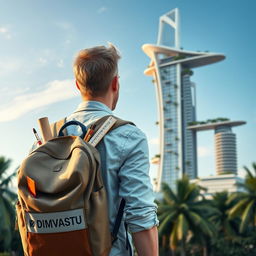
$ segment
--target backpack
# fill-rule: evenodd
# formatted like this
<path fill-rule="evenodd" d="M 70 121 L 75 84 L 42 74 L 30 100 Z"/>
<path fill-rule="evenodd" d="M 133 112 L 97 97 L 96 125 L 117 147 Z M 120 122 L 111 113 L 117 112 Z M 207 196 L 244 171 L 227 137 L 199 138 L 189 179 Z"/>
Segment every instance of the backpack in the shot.
<path fill-rule="evenodd" d="M 16 205 L 18 227 L 21 236 L 22 244 L 25 256 L 108 256 L 113 243 L 116 240 L 118 231 L 121 221 L 125 204 L 124 198 L 121 202 L 112 234 L 109 225 L 107 197 L 103 182 L 101 175 L 100 156 L 95 147 L 100 140 L 100 131 L 109 132 L 103 127 L 109 119 L 114 119 L 114 124 L 108 129 L 111 130 L 123 125 L 132 123 L 117 118 L 112 116 L 105 116 L 94 123 L 94 135 L 88 143 L 84 139 L 86 128 L 84 125 L 76 121 L 72 121 L 65 123 L 64 119 L 53 124 L 51 128 L 54 138 L 48 141 L 31 152 L 28 157 L 24 159 L 18 171 L 18 201 Z M 79 125 L 84 133 L 80 136 L 63 136 L 65 128 L 70 125 Z M 90 143 L 93 139 L 94 143 Z"/>

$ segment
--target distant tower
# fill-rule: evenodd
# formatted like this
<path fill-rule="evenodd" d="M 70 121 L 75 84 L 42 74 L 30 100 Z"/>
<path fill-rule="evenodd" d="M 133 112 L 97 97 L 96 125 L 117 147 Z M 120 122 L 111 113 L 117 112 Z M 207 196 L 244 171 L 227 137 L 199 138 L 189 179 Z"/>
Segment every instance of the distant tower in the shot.
<path fill-rule="evenodd" d="M 204 124 L 200 125 L 200 124 L 190 126 L 187 128 L 195 132 L 209 130 L 215 130 L 215 157 L 216 169 L 217 175 L 228 174 L 232 174 L 237 175 L 237 163 L 236 140 L 236 134 L 232 132 L 232 127 L 242 125 L 247 123 L 243 121 L 216 121 L 213 123 Z"/>
<path fill-rule="evenodd" d="M 153 80 L 156 85 L 156 93 L 158 105 L 158 109 L 160 133 L 160 158 L 158 174 L 156 182 L 156 191 L 160 190 L 161 183 L 164 182 L 175 189 L 175 183 L 182 173 L 186 173 L 191 179 L 197 178 L 197 159 L 196 132 L 187 128 L 187 124 L 196 120 L 196 105 L 195 84 L 190 81 L 190 77 L 193 73 L 191 69 L 220 61 L 224 59 L 225 55 L 212 53 L 185 51 L 180 48 L 179 25 L 179 13 L 177 8 L 160 17 L 158 40 L 156 45 L 148 44 L 143 45 L 142 50 L 149 56 L 151 60 L 149 67 L 143 72 L 147 75 L 153 76 Z M 169 39 L 173 39 L 172 43 Z"/>
<path fill-rule="evenodd" d="M 231 126 L 220 126 L 215 129 L 215 146 L 216 152 L 215 156 L 216 162 L 216 167 L 217 175 L 223 174 L 227 172 L 235 174 L 237 174 L 237 162 L 236 141 L 236 134 L 232 132 L 232 130 Z"/>

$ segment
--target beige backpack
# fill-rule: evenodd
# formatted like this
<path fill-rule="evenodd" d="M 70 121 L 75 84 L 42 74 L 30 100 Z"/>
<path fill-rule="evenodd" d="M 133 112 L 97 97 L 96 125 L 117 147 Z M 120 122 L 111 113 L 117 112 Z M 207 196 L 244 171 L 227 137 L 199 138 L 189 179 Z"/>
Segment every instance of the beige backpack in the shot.
<path fill-rule="evenodd" d="M 114 228 L 111 234 L 109 226 L 107 197 L 101 175 L 100 156 L 95 147 L 88 143 L 78 136 L 57 136 L 60 127 L 64 124 L 64 120 L 54 124 L 52 128 L 55 138 L 43 144 L 33 151 L 22 163 L 18 172 L 18 202 L 16 207 L 17 213 L 18 226 L 22 241 L 23 248 L 25 256 L 104 256 L 109 254 L 113 242 L 116 239 L 122 216 L 124 205 L 124 199 L 121 203 Z M 109 116 L 107 116 L 97 121 L 94 126 L 95 136 L 104 124 Z M 113 129 L 130 122 L 125 121 L 116 118 L 116 123 L 110 128 Z M 69 126 L 69 121 L 64 127 Z"/>

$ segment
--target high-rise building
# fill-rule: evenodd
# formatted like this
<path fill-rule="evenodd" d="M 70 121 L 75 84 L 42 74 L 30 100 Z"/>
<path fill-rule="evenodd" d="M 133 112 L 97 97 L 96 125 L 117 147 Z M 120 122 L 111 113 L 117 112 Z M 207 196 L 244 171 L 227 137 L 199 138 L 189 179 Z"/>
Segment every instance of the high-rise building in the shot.
<path fill-rule="evenodd" d="M 237 163 L 236 140 L 236 134 L 232 132 L 232 127 L 246 124 L 246 121 L 228 121 L 230 120 L 223 121 L 217 120 L 212 120 L 215 121 L 210 123 L 191 125 L 187 128 L 195 132 L 203 131 L 208 130 L 215 130 L 215 153 L 216 171 L 217 175 L 230 174 L 237 175 Z"/>
<path fill-rule="evenodd" d="M 202 52 L 186 51 L 180 48 L 179 27 L 179 14 L 178 9 L 175 9 L 160 17 L 159 30 L 157 44 L 145 44 L 142 48 L 145 53 L 150 57 L 151 61 L 144 73 L 153 77 L 153 81 L 155 85 L 158 107 L 160 134 L 160 148 L 158 176 L 156 182 L 156 191 L 160 191 L 160 186 L 162 182 L 169 184 L 169 186 L 175 189 L 175 181 L 184 173 L 188 175 L 191 180 L 197 178 L 197 156 L 196 131 L 192 129 L 187 129 L 188 124 L 196 120 L 196 87 L 195 83 L 191 82 L 190 78 L 193 73 L 192 69 L 198 67 L 214 63 L 222 60 L 226 57 L 221 54 Z"/>

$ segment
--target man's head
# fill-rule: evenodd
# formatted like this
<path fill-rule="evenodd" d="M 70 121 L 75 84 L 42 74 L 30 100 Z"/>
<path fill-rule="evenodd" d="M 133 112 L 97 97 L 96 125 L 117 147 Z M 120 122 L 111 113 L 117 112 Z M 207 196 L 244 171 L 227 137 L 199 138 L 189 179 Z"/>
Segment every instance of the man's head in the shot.
<path fill-rule="evenodd" d="M 95 99 L 107 97 L 110 97 L 113 102 L 111 108 L 114 109 L 118 99 L 119 86 L 118 81 L 118 60 L 120 59 L 120 55 L 118 51 L 114 45 L 110 44 L 109 43 L 109 47 L 99 46 L 82 50 L 78 54 L 75 60 L 73 68 L 76 80 L 77 85 L 83 97 L 89 99 Z M 114 90 L 112 95 L 112 88 Z M 111 95 L 107 95 L 110 93 Z"/>

